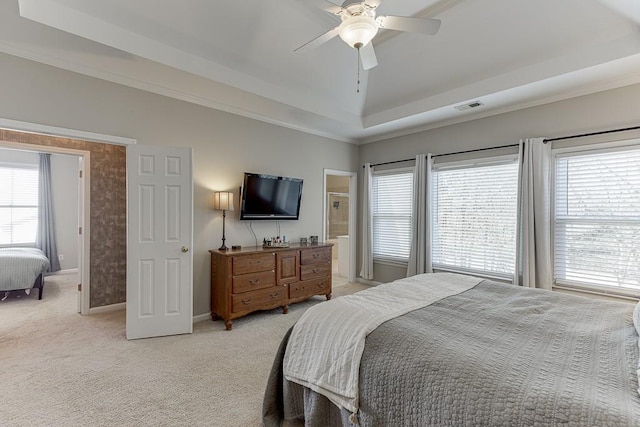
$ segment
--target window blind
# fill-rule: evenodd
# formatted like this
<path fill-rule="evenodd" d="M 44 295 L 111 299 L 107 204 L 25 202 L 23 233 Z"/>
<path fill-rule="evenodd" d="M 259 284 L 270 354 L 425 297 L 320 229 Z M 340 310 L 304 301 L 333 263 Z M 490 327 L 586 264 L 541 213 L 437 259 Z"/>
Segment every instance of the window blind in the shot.
<path fill-rule="evenodd" d="M 403 261 L 408 261 L 411 241 L 412 205 L 413 181 L 413 171 L 405 171 L 399 172 L 374 174 L 372 178 L 373 202 L 373 251 L 374 259 L 383 259 Z"/>
<path fill-rule="evenodd" d="M 38 220 L 38 167 L 24 166 L 14 166 L 0 165 L 0 245 L 35 244 Z"/>
<path fill-rule="evenodd" d="M 640 290 L 640 149 L 628 149 L 607 151 L 558 154 L 556 159 L 555 176 L 554 249 L 554 271 L 556 283 L 603 286 L 609 288 Z"/>
<path fill-rule="evenodd" d="M 518 185 L 518 159 L 512 158 L 507 161 L 498 163 L 486 163 L 464 164 L 449 169 L 445 165 L 434 168 L 432 193 L 433 237 L 432 243 L 434 268 L 483 274 L 512 279 L 515 271 L 516 249 Z"/>

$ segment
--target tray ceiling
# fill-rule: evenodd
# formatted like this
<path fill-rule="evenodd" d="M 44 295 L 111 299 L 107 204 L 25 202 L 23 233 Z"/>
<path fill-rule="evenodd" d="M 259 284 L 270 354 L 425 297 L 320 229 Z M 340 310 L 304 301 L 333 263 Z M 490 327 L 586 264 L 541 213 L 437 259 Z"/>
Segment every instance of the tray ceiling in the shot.
<path fill-rule="evenodd" d="M 382 30 L 373 41 L 379 65 L 368 71 L 360 70 L 360 93 L 356 92 L 358 71 L 357 53 L 337 37 L 312 51 L 294 54 L 294 49 L 337 25 L 340 19 L 316 8 L 322 0 L 254 0 L 232 1 L 187 0 L 172 2 L 156 0 L 14 0 L 0 3 L 0 51 L 134 87 L 323 136 L 358 144 L 640 82 L 640 7 L 634 0 L 385 0 L 378 9 L 379 14 L 436 18 L 443 22 L 439 32 L 434 36 Z M 461 111 L 454 107 L 480 100 L 482 106 Z"/>

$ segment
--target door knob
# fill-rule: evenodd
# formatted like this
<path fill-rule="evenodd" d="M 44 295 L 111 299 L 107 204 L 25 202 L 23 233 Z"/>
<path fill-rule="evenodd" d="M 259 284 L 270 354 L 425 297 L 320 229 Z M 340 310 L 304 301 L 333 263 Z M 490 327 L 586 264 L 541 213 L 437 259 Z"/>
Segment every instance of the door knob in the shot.
<path fill-rule="evenodd" d="M 181 249 L 181 250 L 183 253 L 187 253 L 189 250 L 189 248 L 185 246 L 184 245 Z"/>

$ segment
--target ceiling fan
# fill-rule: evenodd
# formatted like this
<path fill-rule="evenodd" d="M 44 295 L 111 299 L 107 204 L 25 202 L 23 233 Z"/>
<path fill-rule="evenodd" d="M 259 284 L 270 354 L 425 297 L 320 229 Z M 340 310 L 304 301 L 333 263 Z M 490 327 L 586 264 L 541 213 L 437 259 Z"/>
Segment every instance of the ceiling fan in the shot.
<path fill-rule="evenodd" d="M 362 63 L 363 69 L 367 70 L 375 67 L 378 63 L 371 40 L 375 37 L 379 29 L 386 29 L 399 31 L 420 33 L 430 35 L 435 35 L 440 27 L 442 21 L 435 19 L 392 16 L 376 16 L 376 9 L 383 0 L 345 0 L 341 7 L 327 0 L 317 0 L 321 9 L 340 17 L 342 21 L 339 25 L 316 38 L 297 48 L 293 52 L 301 52 L 310 50 L 319 46 L 338 36 L 350 46 L 358 50 Z"/>

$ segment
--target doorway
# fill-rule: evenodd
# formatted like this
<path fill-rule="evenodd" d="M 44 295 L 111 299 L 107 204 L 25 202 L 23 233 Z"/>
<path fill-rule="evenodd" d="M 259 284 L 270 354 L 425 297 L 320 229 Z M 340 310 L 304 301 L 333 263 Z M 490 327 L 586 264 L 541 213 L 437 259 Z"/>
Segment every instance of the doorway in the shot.
<path fill-rule="evenodd" d="M 324 213 L 323 220 L 323 237 L 325 241 L 333 244 L 332 254 L 333 276 L 334 286 L 355 281 L 355 240 L 356 196 L 357 174 L 352 172 L 336 170 L 324 169 L 324 175 L 323 208 Z"/>
<path fill-rule="evenodd" d="M 57 179 L 52 179 L 53 207 L 56 218 L 56 229 L 58 252 L 58 261 L 63 272 L 71 275 L 66 281 L 72 280 L 78 284 L 89 283 L 89 231 L 85 224 L 85 217 L 89 218 L 89 204 L 84 202 L 89 200 L 89 186 L 87 182 L 89 175 L 89 152 L 58 147 L 0 141 L 0 148 L 4 158 L 9 160 L 27 156 L 33 157 L 31 161 L 37 164 L 38 154 L 43 153 L 51 154 L 51 173 Z M 78 286 L 77 312 L 84 314 L 89 314 L 89 286 Z M 68 191 L 75 187 L 78 191 Z M 46 298 L 46 284 L 44 292 Z M 57 193 L 60 197 L 56 198 Z"/>

